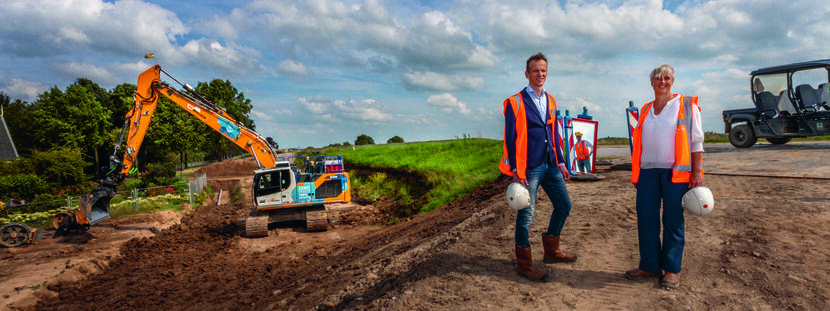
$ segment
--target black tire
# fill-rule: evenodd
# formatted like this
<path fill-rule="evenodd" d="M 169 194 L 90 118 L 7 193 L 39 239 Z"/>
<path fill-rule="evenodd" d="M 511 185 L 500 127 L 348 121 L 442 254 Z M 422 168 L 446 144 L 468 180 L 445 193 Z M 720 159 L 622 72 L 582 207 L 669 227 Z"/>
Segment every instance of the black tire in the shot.
<path fill-rule="evenodd" d="M 791 141 L 792 138 L 788 137 L 778 137 L 774 138 L 770 137 L 771 138 L 765 138 L 766 140 L 772 144 L 778 145 L 782 145 L 787 143 Z"/>
<path fill-rule="evenodd" d="M 733 126 L 729 134 L 729 140 L 731 144 L 737 148 L 748 148 L 752 146 L 757 142 L 757 138 L 753 130 L 750 125 L 744 124 Z"/>

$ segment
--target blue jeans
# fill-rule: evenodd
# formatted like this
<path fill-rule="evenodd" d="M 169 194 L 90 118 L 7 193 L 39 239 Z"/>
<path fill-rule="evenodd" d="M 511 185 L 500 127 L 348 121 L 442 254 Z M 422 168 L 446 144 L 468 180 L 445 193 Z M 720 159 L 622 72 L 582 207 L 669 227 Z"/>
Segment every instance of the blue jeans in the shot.
<path fill-rule="evenodd" d="M 684 211 L 682 207 L 682 196 L 688 188 L 688 183 L 671 183 L 672 169 L 641 169 L 638 179 L 636 198 L 636 206 L 640 259 L 639 268 L 644 271 L 655 272 L 662 270 L 668 273 L 680 273 L 685 245 L 685 226 Z M 660 237 L 662 220 L 663 239 L 661 243 Z M 663 208 L 661 220 L 661 200 Z"/>
<path fill-rule="evenodd" d="M 544 235 L 549 236 L 559 236 L 563 228 L 565 222 L 572 208 L 572 204 L 560 169 L 545 162 L 541 165 L 535 168 L 527 169 L 526 173 L 531 203 L 530 207 L 518 211 L 517 215 L 515 233 L 515 244 L 522 247 L 530 247 L 529 238 L 529 234 L 530 226 L 533 220 L 538 188 L 541 185 L 553 204 L 554 209 L 550 217 L 548 228 Z"/>
<path fill-rule="evenodd" d="M 577 160 L 577 171 L 585 173 L 592 173 L 591 166 L 591 159 L 589 158 L 590 159 L 581 160 Z"/>

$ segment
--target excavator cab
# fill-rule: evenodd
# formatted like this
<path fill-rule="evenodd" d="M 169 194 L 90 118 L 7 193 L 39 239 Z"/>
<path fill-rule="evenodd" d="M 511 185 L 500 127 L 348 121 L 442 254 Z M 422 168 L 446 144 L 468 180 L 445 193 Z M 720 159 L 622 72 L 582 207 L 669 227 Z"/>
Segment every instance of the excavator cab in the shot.
<path fill-rule="evenodd" d="M 255 170 L 254 183 L 254 195 L 255 205 L 259 209 L 268 209 L 281 206 L 284 204 L 292 202 L 292 193 L 297 183 L 295 175 L 287 162 L 274 168 Z"/>

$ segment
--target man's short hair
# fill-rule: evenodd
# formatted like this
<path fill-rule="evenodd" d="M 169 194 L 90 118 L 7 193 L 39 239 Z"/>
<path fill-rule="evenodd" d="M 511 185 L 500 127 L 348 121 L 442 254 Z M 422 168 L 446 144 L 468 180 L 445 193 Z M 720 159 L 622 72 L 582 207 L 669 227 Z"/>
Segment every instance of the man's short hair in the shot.
<path fill-rule="evenodd" d="M 661 78 L 666 75 L 670 75 L 674 80 L 674 72 L 675 74 L 674 68 L 667 64 L 662 64 L 653 69 L 650 74 L 650 80 L 652 80 L 656 78 Z"/>
<path fill-rule="evenodd" d="M 529 64 L 534 61 L 543 60 L 547 63 L 548 62 L 545 56 L 540 52 L 538 53 L 533 55 L 528 58 L 526 62 L 526 72 L 529 72 Z"/>

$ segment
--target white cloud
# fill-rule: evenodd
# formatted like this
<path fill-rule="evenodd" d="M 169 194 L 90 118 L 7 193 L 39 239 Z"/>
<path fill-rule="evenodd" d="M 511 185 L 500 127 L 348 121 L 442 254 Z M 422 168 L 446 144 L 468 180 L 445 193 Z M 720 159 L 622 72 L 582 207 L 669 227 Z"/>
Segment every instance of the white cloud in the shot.
<path fill-rule="evenodd" d="M 30 81 L 17 78 L 9 79 L 8 84 L 3 87 L 3 91 L 12 99 L 20 99 L 31 102 L 35 100 L 38 94 L 47 90 L 49 88 L 36 81 Z M 0 82 L 3 82 L 1 78 Z"/>
<path fill-rule="evenodd" d="M 185 58 L 193 61 L 198 60 L 210 64 L 227 72 L 237 74 L 243 74 L 263 70 L 257 61 L 247 55 L 242 50 L 226 46 L 217 41 L 209 39 L 199 39 L 190 41 L 181 48 L 181 55 Z"/>
<path fill-rule="evenodd" d="M 587 108 L 590 115 L 594 115 L 599 114 L 604 112 L 605 110 L 602 106 L 580 97 L 575 97 L 573 98 L 562 98 L 562 102 L 566 104 L 558 106 L 558 109 L 563 111 L 566 109 L 568 109 L 571 115 L 575 115 L 583 113 L 583 107 Z"/>
<path fill-rule="evenodd" d="M 484 88 L 484 79 L 480 77 L 475 77 L 464 75 L 449 75 L 432 72 L 411 72 L 403 74 L 401 79 L 404 87 L 411 90 L 436 91 L 449 91 L 471 89 L 475 90 Z"/>
<path fill-rule="evenodd" d="M 259 119 L 261 119 L 267 121 L 272 121 L 273 119 L 274 118 L 270 115 L 260 111 L 256 110 L 251 110 L 251 114 L 252 114 Z"/>
<path fill-rule="evenodd" d="M 298 76 L 303 77 L 308 75 L 308 71 L 305 66 L 301 63 L 297 62 L 293 60 L 284 60 L 278 64 L 278 70 L 284 75 L 290 77 L 296 77 Z"/>
<path fill-rule="evenodd" d="M 393 119 L 393 116 L 383 111 L 383 107 L 374 100 L 372 99 L 366 99 L 362 100 L 347 100 L 349 101 L 337 100 L 334 101 L 334 106 L 338 108 L 343 115 L 352 119 L 377 122 L 385 121 L 389 121 Z"/>
<path fill-rule="evenodd" d="M 443 94 L 430 96 L 427 100 L 427 104 L 438 107 L 443 111 L 446 112 L 457 112 L 464 115 L 469 115 L 471 112 L 464 103 L 460 101 L 453 95 L 448 93 Z"/>
<path fill-rule="evenodd" d="M 168 53 L 173 50 L 176 37 L 186 34 L 189 30 L 173 13 L 156 5 L 138 1 L 129 0 L 110 3 L 97 0 L 83 0 L 56 3 L 52 1 L 40 0 L 11 0 L 5 2 L 0 17 L 4 22 L 0 27 L 0 35 L 7 38 L 25 38 L 26 45 L 13 46 L 12 52 L 24 54 L 32 50 L 41 50 L 45 53 L 58 53 L 74 49 L 79 49 L 95 52 L 106 51 L 123 55 L 141 53 L 152 50 L 160 54 Z"/>
<path fill-rule="evenodd" d="M 257 35 L 280 56 L 302 62 L 333 63 L 350 66 L 360 66 L 373 70 L 389 70 L 391 65 L 398 66 L 397 71 L 426 71 L 437 72 L 476 71 L 494 67 L 500 60 L 485 46 L 475 40 L 472 33 L 464 29 L 443 13 L 436 11 L 420 12 L 404 20 L 394 19 L 380 2 L 371 0 L 358 4 L 349 4 L 339 1 L 321 1 L 299 2 L 287 1 L 253 1 L 243 8 L 233 11 L 229 18 L 235 29 L 245 29 L 249 35 Z M 308 22 L 308 16 L 315 16 L 315 23 Z"/>
<path fill-rule="evenodd" d="M 133 74 L 142 72 L 150 68 L 153 65 L 145 61 L 138 61 L 130 63 L 121 63 L 112 65 L 113 70 L 125 73 Z"/>
<path fill-rule="evenodd" d="M 379 104 L 373 99 L 353 100 L 355 99 L 345 100 L 331 100 L 319 97 L 313 98 L 299 98 L 300 105 L 306 110 L 314 115 L 313 119 L 321 118 L 334 121 L 339 120 L 363 121 L 374 122 L 383 122 L 392 120 L 393 116 L 385 111 L 383 106 Z"/>
<path fill-rule="evenodd" d="M 221 43 L 215 39 L 201 38 L 188 40 L 182 46 L 178 41 L 192 35 L 191 30 L 172 12 L 155 4 L 134 0 L 125 0 L 112 3 L 99 0 L 84 0 L 55 2 L 44 0 L 9 0 L 0 11 L 0 37 L 11 44 L 4 45 L 6 52 L 18 56 L 75 54 L 90 61 L 99 59 L 103 56 L 118 56 L 133 59 L 152 51 L 161 62 L 168 65 L 189 64 L 207 64 L 231 73 L 247 73 L 263 70 L 256 62 L 258 55 L 248 48 Z"/>
<path fill-rule="evenodd" d="M 117 83 L 119 81 L 116 77 L 109 69 L 93 65 L 74 62 L 56 66 L 57 71 L 68 77 L 84 77 L 96 82 L 109 85 Z"/>

